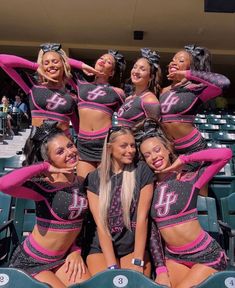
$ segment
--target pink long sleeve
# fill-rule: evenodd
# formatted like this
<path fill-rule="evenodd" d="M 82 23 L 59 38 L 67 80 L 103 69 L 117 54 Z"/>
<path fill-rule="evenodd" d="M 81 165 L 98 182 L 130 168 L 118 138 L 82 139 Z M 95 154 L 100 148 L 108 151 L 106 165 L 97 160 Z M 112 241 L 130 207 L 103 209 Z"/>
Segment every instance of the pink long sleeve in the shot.
<path fill-rule="evenodd" d="M 82 65 L 85 64 L 81 61 L 70 58 L 69 59 L 69 63 L 71 67 L 77 69 L 81 70 L 82 69 Z"/>
<path fill-rule="evenodd" d="M 23 185 L 26 181 L 31 179 L 32 177 L 37 175 L 43 172 L 48 171 L 50 164 L 46 162 L 41 162 L 43 163 L 36 164 L 18 169 L 15 170 L 5 175 L 0 178 L 0 191 L 1 191 L 12 196 L 21 198 L 32 199 L 36 201 L 42 200 L 43 198 L 42 196 L 35 191 L 26 187 L 23 187 Z"/>
<path fill-rule="evenodd" d="M 230 83 L 229 79 L 223 75 L 215 73 L 201 71 L 197 71 L 189 70 L 186 73 L 186 77 L 188 80 L 192 80 L 201 83 L 205 85 L 205 88 L 202 93 L 199 97 L 203 102 L 205 102 L 211 99 L 220 95 L 224 89 L 226 89 L 229 87 Z"/>
<path fill-rule="evenodd" d="M 37 63 L 29 61 L 23 58 L 17 56 L 4 54 L 0 54 L 0 67 L 17 83 L 23 90 L 28 95 L 30 88 L 25 82 L 20 75 L 15 69 L 18 68 L 29 69 L 35 71 L 36 71 L 39 65 Z"/>
<path fill-rule="evenodd" d="M 202 187 L 212 179 L 225 165 L 232 157 L 232 150 L 228 148 L 219 148 L 217 149 L 208 149 L 200 151 L 187 155 L 180 155 L 179 157 L 181 161 L 185 164 L 188 164 L 192 162 L 210 162 L 211 164 L 207 167 L 205 169 L 202 174 L 197 181 L 194 186 L 200 189 Z"/>
<path fill-rule="evenodd" d="M 32 62 L 21 57 L 20 57 L 13 55 L 4 54 L 0 54 L 0 66 L 4 65 L 8 67 L 15 68 L 21 68 L 28 69 L 36 71 L 39 65 L 37 63 L 33 62 Z"/>

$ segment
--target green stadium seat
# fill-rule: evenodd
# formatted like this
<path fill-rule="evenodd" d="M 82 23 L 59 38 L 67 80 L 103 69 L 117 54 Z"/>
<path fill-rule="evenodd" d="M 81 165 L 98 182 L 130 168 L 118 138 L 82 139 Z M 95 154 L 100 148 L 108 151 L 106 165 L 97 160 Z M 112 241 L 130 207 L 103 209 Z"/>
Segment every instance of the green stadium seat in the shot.
<path fill-rule="evenodd" d="M 206 121 L 210 124 L 220 125 L 223 124 L 227 124 L 227 119 L 215 118 L 211 117 L 213 118 L 208 118 L 207 120 L 209 121 Z"/>
<path fill-rule="evenodd" d="M 22 242 L 25 238 L 32 230 L 35 224 L 36 215 L 35 214 L 35 203 L 33 200 L 29 200 L 17 198 L 15 204 L 14 224 L 19 241 Z"/>
<path fill-rule="evenodd" d="M 53 286 L 40 282 L 33 278 L 28 275 L 22 271 L 18 269 L 10 268 L 0 268 L 0 287 L 5 288 L 48 288 Z"/>
<path fill-rule="evenodd" d="M 213 139 L 218 142 L 221 143 L 228 144 L 226 143 L 233 144 L 235 143 L 235 133 L 229 133 L 226 131 L 224 132 L 214 132 L 212 135 Z"/>
<path fill-rule="evenodd" d="M 5 265 L 8 261 L 10 256 L 11 240 L 12 236 L 12 232 L 14 228 L 12 219 L 10 219 L 11 209 L 12 197 L 1 192 L 0 193 L 0 266 L 1 266 Z"/>
<path fill-rule="evenodd" d="M 235 266 L 234 257 L 234 249 L 235 229 L 235 193 L 233 193 L 227 197 L 222 198 L 220 199 L 221 203 L 221 215 L 223 223 L 220 223 L 223 230 L 227 235 L 229 238 L 229 249 L 228 254 L 232 266 Z"/>
<path fill-rule="evenodd" d="M 199 128 L 201 132 L 202 131 L 207 132 L 212 132 L 220 130 L 220 126 L 219 125 L 204 123 L 206 124 L 200 124 Z"/>
<path fill-rule="evenodd" d="M 0 158 L 0 176 L 4 175 L 6 173 L 14 169 L 22 167 L 22 156 L 20 155 L 14 155 L 14 156 L 6 158 Z"/>
<path fill-rule="evenodd" d="M 207 119 L 205 118 L 200 118 L 196 117 L 194 120 L 195 125 L 196 124 L 200 124 L 207 123 Z"/>
<path fill-rule="evenodd" d="M 199 288 L 234 288 L 235 286 L 235 271 L 221 271 L 223 272 L 218 272 L 214 274 L 209 277 L 199 285 L 192 287 Z"/>
<path fill-rule="evenodd" d="M 69 286 L 71 288 L 115 288 L 119 287 L 134 288 L 159 288 L 164 287 L 166 286 L 159 285 L 154 282 L 140 273 L 132 270 L 120 269 L 114 270 L 106 270 L 103 272 L 97 274 L 90 279 L 80 284 L 77 284 Z"/>
<path fill-rule="evenodd" d="M 221 127 L 220 130 L 223 131 L 232 131 L 230 132 L 235 133 L 235 125 L 231 124 L 226 124 L 219 126 Z"/>

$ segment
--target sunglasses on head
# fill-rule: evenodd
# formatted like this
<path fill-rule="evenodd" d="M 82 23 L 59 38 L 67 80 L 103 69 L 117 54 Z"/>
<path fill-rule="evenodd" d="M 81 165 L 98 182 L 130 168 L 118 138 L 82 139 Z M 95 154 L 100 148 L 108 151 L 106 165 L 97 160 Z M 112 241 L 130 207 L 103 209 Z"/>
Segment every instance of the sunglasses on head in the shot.
<path fill-rule="evenodd" d="M 45 53 L 51 51 L 55 51 L 57 52 L 62 49 L 60 48 L 62 47 L 61 44 L 57 43 L 43 43 L 45 44 L 41 44 L 40 47 L 43 51 Z"/>
<path fill-rule="evenodd" d="M 127 129 L 131 131 L 131 128 L 127 126 L 115 126 L 111 127 L 108 131 L 107 138 L 107 142 L 108 144 L 110 140 L 110 136 L 113 134 L 111 133 L 117 132 L 123 129 Z"/>

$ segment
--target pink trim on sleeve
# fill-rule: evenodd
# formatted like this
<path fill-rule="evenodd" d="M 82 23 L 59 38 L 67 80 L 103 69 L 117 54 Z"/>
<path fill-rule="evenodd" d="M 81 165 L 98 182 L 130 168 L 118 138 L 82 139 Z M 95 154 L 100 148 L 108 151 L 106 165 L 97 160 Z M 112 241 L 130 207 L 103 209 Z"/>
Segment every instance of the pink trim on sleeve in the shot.
<path fill-rule="evenodd" d="M 68 61 L 71 67 L 77 69 L 82 70 L 82 67 L 84 63 L 81 61 L 70 58 L 69 57 L 69 61 Z"/>
<path fill-rule="evenodd" d="M 16 169 L 8 174 L 5 175 L 0 178 L 0 191 L 5 192 L 3 193 L 9 194 L 15 197 L 30 199 L 37 201 L 44 199 L 43 197 L 33 190 L 25 187 L 23 187 L 23 185 L 26 181 L 31 179 L 32 177 L 37 175 L 43 172 L 48 171 L 50 164 L 46 162 L 41 163 L 25 167 L 18 169 Z"/>
<path fill-rule="evenodd" d="M 195 184 L 195 188 L 196 187 L 200 189 L 202 187 L 212 179 L 226 164 L 232 157 L 232 150 L 228 148 L 219 148 L 217 149 L 207 149 L 203 150 L 187 155 L 180 155 L 179 158 L 184 164 L 187 164 L 193 162 L 211 162 L 211 164 L 207 167 L 206 167 L 204 171 L 198 180 Z"/>

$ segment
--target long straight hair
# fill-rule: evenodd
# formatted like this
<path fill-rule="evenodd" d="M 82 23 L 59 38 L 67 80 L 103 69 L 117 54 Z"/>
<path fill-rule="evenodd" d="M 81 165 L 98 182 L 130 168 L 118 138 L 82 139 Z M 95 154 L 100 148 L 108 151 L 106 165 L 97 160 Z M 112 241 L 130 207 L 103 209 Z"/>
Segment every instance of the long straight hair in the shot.
<path fill-rule="evenodd" d="M 118 131 L 112 132 L 109 138 L 109 143 L 107 143 L 107 136 L 106 138 L 102 154 L 101 164 L 99 170 L 100 181 L 99 192 L 99 214 L 100 220 L 102 224 L 106 231 L 110 234 L 108 226 L 108 212 L 110 207 L 111 197 L 111 180 L 112 160 L 111 149 L 110 144 L 114 143 L 117 138 L 122 135 L 133 135 L 129 129 L 123 127 Z M 123 176 L 121 188 L 121 204 L 123 213 L 123 217 L 124 225 L 131 231 L 130 214 L 130 210 L 133 199 L 134 201 L 135 177 L 135 168 L 134 163 L 126 165 L 123 170 Z"/>

